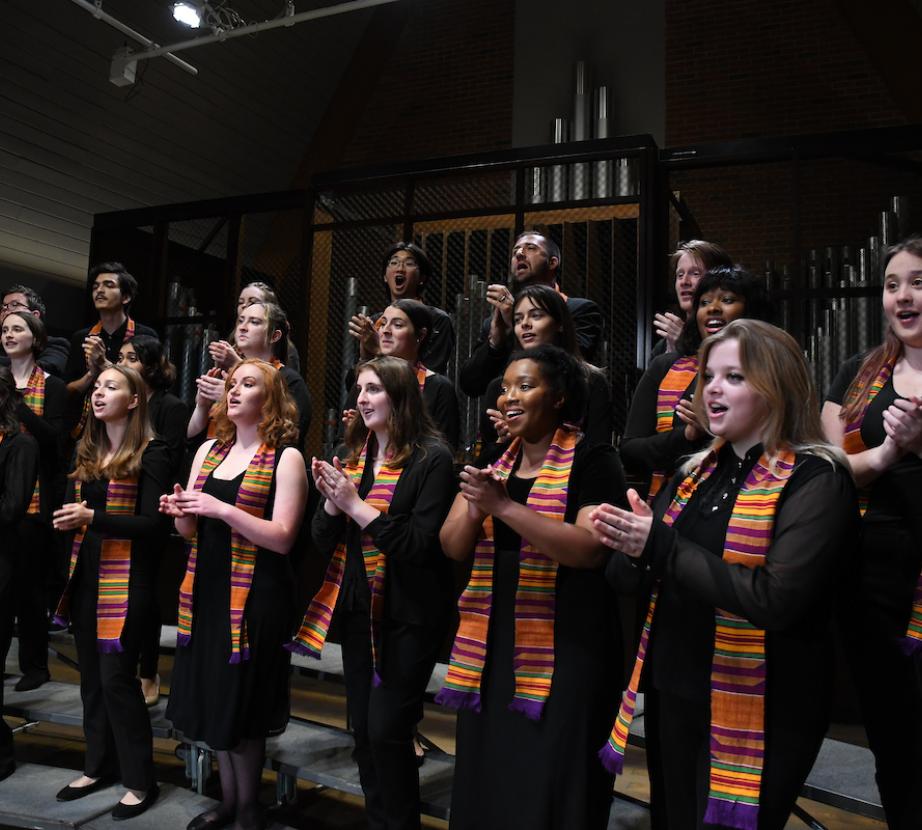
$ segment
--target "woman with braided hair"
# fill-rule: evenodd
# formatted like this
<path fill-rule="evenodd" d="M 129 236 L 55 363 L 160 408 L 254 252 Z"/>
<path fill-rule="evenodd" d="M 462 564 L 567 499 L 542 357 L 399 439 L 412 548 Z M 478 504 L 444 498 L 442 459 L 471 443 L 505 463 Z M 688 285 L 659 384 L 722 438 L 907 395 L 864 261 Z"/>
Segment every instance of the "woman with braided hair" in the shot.
<path fill-rule="evenodd" d="M 267 362 L 247 358 L 227 376 L 226 393 L 215 412 L 216 438 L 201 445 L 193 462 L 186 490 L 178 485 L 160 499 L 160 510 L 174 519 L 177 532 L 192 542 L 179 599 L 177 651 L 168 716 L 187 739 L 204 741 L 217 752 L 222 792 L 221 805 L 193 819 L 190 830 L 228 826 L 243 830 L 263 826 L 257 795 L 267 736 L 284 732 L 289 718 L 289 660 L 283 646 L 291 631 L 294 581 L 288 556 L 299 530 L 308 493 L 303 457 L 291 444 L 297 438 L 296 409 L 280 372 Z"/>
<path fill-rule="evenodd" d="M 622 645 L 616 597 L 604 579 L 605 548 L 592 534 L 588 516 L 593 507 L 626 490 L 616 451 L 608 444 L 589 445 L 574 425 L 584 414 L 587 385 L 585 371 L 574 357 L 558 347 L 546 344 L 514 352 L 505 368 L 497 403 L 512 442 L 492 445 L 478 460 L 482 467 L 467 466 L 461 474 L 461 486 L 440 535 L 447 556 L 460 561 L 474 556 L 471 578 L 458 603 L 460 618 L 445 685 L 437 700 L 459 710 L 451 830 L 602 830 L 607 826 L 613 780 L 595 758 L 618 704 L 609 692 L 622 682 Z"/>

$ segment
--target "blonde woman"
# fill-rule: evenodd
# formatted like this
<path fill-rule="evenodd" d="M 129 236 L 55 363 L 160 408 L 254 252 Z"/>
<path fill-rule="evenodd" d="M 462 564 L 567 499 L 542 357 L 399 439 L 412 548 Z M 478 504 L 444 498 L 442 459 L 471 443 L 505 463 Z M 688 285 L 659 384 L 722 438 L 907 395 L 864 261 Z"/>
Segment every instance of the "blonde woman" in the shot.
<path fill-rule="evenodd" d="M 603 505 L 592 514 L 598 539 L 617 552 L 609 561 L 608 577 L 620 589 L 652 584 L 653 592 L 634 672 L 618 718 L 600 757 L 609 771 L 620 772 L 637 691 L 643 683 L 646 693 L 646 737 L 656 748 L 647 756 L 655 810 L 672 828 L 696 827 L 703 823 L 747 830 L 782 830 L 826 732 L 833 675 L 831 625 L 838 576 L 848 570 L 850 544 L 857 532 L 856 492 L 841 452 L 825 442 L 810 376 L 797 342 L 781 330 L 760 321 L 739 319 L 705 340 L 700 351 L 695 412 L 714 438 L 709 447 L 691 458 L 662 490 L 651 508 L 630 490 L 631 511 Z"/>

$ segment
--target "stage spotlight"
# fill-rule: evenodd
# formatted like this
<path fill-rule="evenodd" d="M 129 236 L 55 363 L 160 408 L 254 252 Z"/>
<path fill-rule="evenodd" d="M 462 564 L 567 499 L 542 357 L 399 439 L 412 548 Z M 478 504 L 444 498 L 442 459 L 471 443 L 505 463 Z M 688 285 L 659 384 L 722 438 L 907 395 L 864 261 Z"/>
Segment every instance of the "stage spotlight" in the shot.
<path fill-rule="evenodd" d="M 189 2 L 174 2 L 172 9 L 174 19 L 192 28 L 199 28 L 201 24 L 201 11 L 199 7 Z"/>

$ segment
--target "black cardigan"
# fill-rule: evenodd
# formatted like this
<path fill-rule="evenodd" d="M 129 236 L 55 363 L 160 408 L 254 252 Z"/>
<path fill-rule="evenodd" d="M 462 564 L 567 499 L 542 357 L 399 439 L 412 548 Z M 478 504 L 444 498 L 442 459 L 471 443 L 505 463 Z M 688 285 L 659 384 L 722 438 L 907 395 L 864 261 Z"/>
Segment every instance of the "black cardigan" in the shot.
<path fill-rule="evenodd" d="M 4 542 L 0 548 L 11 553 L 15 550 L 15 544 L 10 544 L 9 533 L 14 531 L 19 521 L 23 518 L 29 505 L 39 471 L 39 447 L 35 438 L 28 434 L 16 432 L 6 435 L 0 443 L 0 530 L 4 535 Z"/>
<path fill-rule="evenodd" d="M 66 384 L 60 379 L 50 375 L 45 378 L 45 391 L 44 412 L 42 416 L 38 416 L 21 400 L 17 406 L 17 415 L 25 428 L 36 439 L 40 454 L 40 466 L 39 471 L 41 490 L 40 506 L 42 519 L 49 520 L 52 510 L 58 506 L 63 492 L 63 465 L 65 416 L 67 404 Z"/>
<path fill-rule="evenodd" d="M 387 558 L 384 614 L 387 619 L 419 625 L 442 625 L 454 609 L 450 563 L 440 547 L 439 532 L 457 491 L 451 453 L 442 442 L 430 441 L 413 452 L 398 481 L 388 512 L 374 519 L 365 529 Z M 362 570 L 358 575 L 349 562 L 361 561 L 361 530 L 343 515 L 331 516 L 326 513 L 322 498 L 313 517 L 312 533 L 315 544 L 325 558 L 330 556 L 345 534 L 347 549 L 347 563 L 339 605 L 351 594 L 357 597 L 368 588 Z M 373 480 L 372 466 L 368 463 L 358 492 L 365 497 Z"/>

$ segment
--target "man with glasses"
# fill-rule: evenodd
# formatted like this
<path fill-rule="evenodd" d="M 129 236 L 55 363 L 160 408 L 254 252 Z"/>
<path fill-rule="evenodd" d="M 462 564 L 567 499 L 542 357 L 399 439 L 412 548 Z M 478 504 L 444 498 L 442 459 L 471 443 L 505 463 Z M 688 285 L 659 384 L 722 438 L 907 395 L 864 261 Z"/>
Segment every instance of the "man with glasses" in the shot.
<path fill-rule="evenodd" d="M 2 294 L 2 304 L 0 304 L 0 325 L 10 313 L 29 314 L 44 320 L 46 312 L 46 306 L 37 292 L 27 286 L 18 284 L 7 287 Z M 48 373 L 57 377 L 63 377 L 69 354 L 69 343 L 66 338 L 48 335 L 45 347 L 37 359 L 38 365 Z M 9 359 L 3 354 L 0 358 L 0 364 L 9 365 Z"/>
<path fill-rule="evenodd" d="M 542 284 L 550 286 L 563 295 L 573 320 L 579 348 L 585 359 L 591 363 L 602 331 L 603 318 L 599 308 L 592 300 L 565 296 L 560 289 L 561 254 L 559 246 L 545 234 L 532 229 L 521 234 L 514 243 L 510 265 L 511 285 L 499 283 L 488 285 L 485 298 L 493 307 L 493 313 L 483 324 L 480 336 L 470 356 L 460 369 L 459 382 L 461 388 L 469 397 L 478 397 L 484 393 L 491 380 L 502 373 L 506 360 L 513 347 L 513 311 L 515 294 L 527 285 Z"/>

